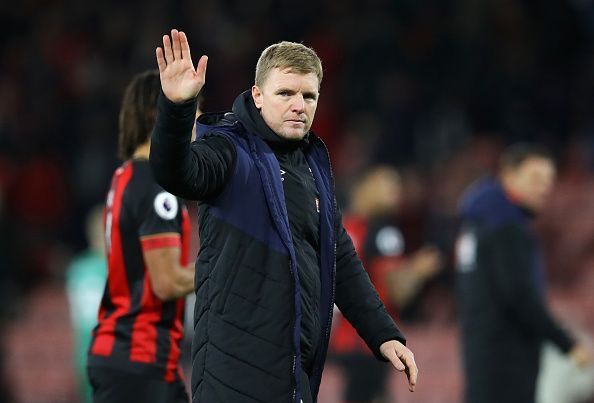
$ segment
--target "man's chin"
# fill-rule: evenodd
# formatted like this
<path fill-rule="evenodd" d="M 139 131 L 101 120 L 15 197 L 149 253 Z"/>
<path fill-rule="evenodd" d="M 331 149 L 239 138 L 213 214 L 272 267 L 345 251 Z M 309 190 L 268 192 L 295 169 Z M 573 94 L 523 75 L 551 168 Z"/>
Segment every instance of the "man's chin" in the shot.
<path fill-rule="evenodd" d="M 302 131 L 285 131 L 279 134 L 278 135 L 282 138 L 288 140 L 297 141 L 303 139 L 306 133 Z"/>

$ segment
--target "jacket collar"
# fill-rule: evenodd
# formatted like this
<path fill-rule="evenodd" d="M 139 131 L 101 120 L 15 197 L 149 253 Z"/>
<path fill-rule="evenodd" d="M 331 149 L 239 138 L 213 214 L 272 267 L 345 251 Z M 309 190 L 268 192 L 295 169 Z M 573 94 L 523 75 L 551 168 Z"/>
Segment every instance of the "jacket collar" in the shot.
<path fill-rule="evenodd" d="M 233 104 L 232 111 L 236 117 L 243 125 L 247 131 L 258 136 L 268 143 L 272 148 L 279 149 L 294 149 L 309 144 L 310 140 L 310 133 L 307 133 L 303 139 L 298 141 L 287 140 L 277 135 L 266 123 L 262 117 L 260 111 L 256 106 L 253 100 L 250 90 L 246 90 L 237 97 Z"/>

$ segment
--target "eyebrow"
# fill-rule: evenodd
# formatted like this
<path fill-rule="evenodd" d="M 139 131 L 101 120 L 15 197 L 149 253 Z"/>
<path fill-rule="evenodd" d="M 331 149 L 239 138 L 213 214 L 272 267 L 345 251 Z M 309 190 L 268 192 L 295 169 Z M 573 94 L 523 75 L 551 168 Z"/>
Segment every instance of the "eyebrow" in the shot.
<path fill-rule="evenodd" d="M 275 91 L 275 94 L 279 94 L 285 92 L 286 92 L 292 95 L 297 93 L 296 92 L 296 91 L 289 88 L 285 88 L 281 87 Z M 312 98 L 317 98 L 317 94 L 315 92 L 307 91 L 305 92 L 303 92 L 303 96 L 307 98 L 307 97 Z"/>

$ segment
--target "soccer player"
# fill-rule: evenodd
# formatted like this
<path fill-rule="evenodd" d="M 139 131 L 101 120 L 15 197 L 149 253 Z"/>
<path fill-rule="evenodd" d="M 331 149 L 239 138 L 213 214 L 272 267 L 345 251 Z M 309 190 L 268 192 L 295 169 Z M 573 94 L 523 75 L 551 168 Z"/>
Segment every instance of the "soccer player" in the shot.
<path fill-rule="evenodd" d="M 180 349 L 183 327 L 184 297 L 194 289 L 194 269 L 188 262 L 190 226 L 186 208 L 182 200 L 167 192 L 155 182 L 148 161 L 150 146 L 150 134 L 154 126 L 157 100 L 160 90 L 159 74 L 155 71 L 148 71 L 134 77 L 125 91 L 119 117 L 119 155 L 125 162 L 115 172 L 105 205 L 105 237 L 108 266 L 108 277 L 99 312 L 98 324 L 93 333 L 93 338 L 88 356 L 88 372 L 96 403 L 164 402 L 179 403 L 188 401 L 179 366 Z"/>

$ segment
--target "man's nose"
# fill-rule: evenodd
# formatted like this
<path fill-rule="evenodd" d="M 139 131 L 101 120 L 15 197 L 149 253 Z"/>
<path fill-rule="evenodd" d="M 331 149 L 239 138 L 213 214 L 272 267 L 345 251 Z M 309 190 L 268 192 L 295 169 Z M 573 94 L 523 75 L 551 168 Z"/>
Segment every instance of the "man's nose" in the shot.
<path fill-rule="evenodd" d="M 302 94 L 296 94 L 293 98 L 292 106 L 292 110 L 296 112 L 302 113 L 304 111 L 305 107 L 305 103 L 304 98 Z"/>

